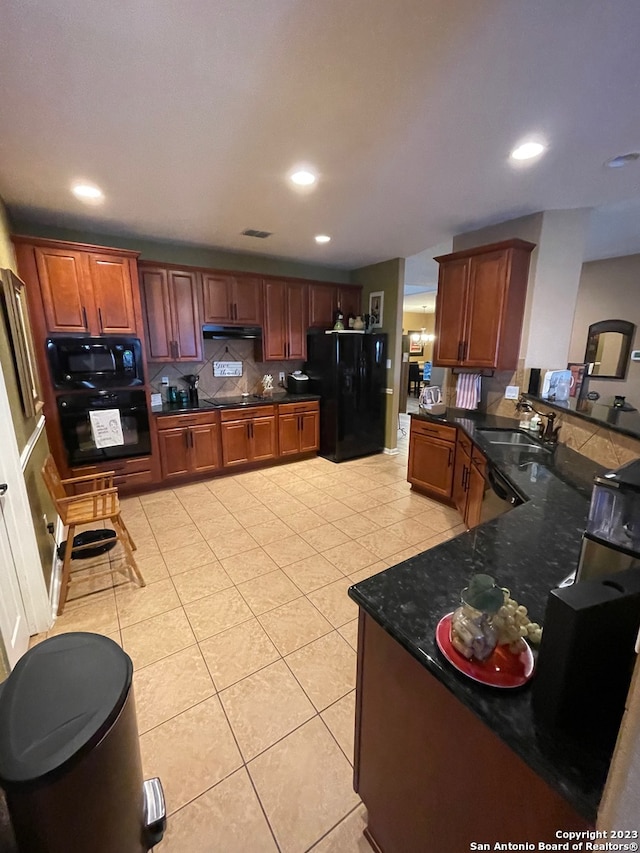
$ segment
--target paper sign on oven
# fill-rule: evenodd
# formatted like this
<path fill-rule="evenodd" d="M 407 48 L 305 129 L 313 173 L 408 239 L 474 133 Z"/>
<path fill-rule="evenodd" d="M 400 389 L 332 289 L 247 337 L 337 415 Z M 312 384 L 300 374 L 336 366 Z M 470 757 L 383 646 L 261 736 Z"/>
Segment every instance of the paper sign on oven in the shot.
<path fill-rule="evenodd" d="M 89 415 L 93 440 L 97 448 L 106 448 L 120 445 L 124 445 L 124 439 L 120 414 L 119 409 L 105 409 L 107 410 L 90 411 Z"/>

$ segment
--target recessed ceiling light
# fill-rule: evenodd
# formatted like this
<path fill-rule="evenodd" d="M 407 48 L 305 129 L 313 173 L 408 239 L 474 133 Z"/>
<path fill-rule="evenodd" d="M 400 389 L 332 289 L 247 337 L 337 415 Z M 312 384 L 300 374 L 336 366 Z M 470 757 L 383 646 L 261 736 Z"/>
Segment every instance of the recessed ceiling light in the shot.
<path fill-rule="evenodd" d="M 299 186 L 311 186 L 317 181 L 317 177 L 314 173 L 307 169 L 298 169 L 290 175 L 290 180 Z"/>
<path fill-rule="evenodd" d="M 630 164 L 640 159 L 640 152 L 633 152 L 614 157 L 605 162 L 605 166 L 612 168 L 621 168 Z"/>
<path fill-rule="evenodd" d="M 539 142 L 528 141 L 522 144 L 513 149 L 510 155 L 513 160 L 526 160 L 534 158 L 542 154 L 546 146 Z"/>
<path fill-rule="evenodd" d="M 84 182 L 77 182 L 72 187 L 72 191 L 76 197 L 82 201 L 90 203 L 96 203 L 101 201 L 104 199 L 104 195 L 101 189 L 95 185 Z"/>
<path fill-rule="evenodd" d="M 314 239 L 317 243 L 322 244 L 330 242 L 331 238 L 330 236 L 322 234 L 318 235 L 316 235 Z"/>

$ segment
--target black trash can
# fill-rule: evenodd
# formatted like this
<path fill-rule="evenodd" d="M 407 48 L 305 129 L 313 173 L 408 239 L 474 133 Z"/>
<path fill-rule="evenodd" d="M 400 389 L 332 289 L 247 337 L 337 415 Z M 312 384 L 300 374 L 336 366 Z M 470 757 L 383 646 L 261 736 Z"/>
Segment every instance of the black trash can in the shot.
<path fill-rule="evenodd" d="M 166 823 L 163 794 L 159 779 L 143 781 L 132 681 L 133 667 L 130 658 L 110 638 L 90 633 L 68 633 L 48 639 L 24 654 L 3 686 L 0 695 L 0 786 L 4 789 L 11 821 L 20 853 L 143 853 L 161 840 Z"/>

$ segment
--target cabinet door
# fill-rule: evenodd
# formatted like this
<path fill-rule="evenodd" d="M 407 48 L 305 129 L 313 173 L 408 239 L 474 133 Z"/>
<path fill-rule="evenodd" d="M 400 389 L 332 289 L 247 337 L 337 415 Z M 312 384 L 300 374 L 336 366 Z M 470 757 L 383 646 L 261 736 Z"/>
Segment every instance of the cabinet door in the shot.
<path fill-rule="evenodd" d="M 204 304 L 204 322 L 211 323 L 227 323 L 232 321 L 233 315 L 233 277 L 211 273 L 202 273 Z"/>
<path fill-rule="evenodd" d="M 502 331 L 503 309 L 507 285 L 507 254 L 502 250 L 476 256 L 470 260 L 469 293 L 467 304 L 467 324 L 464 340 L 464 365 L 471 367 L 483 367 L 492 368 L 497 366 L 500 338 Z"/>
<path fill-rule="evenodd" d="M 334 285 L 312 284 L 309 287 L 309 326 L 327 329 L 332 328 L 334 324 L 337 307 L 337 290 Z"/>
<path fill-rule="evenodd" d="M 409 464 L 408 478 L 411 483 L 446 498 L 451 498 L 454 467 L 455 444 L 449 442 L 445 442 L 438 439 L 412 433 L 410 441 Z"/>
<path fill-rule="evenodd" d="M 167 271 L 160 268 L 140 268 L 140 280 L 142 296 L 143 312 L 146 334 L 146 346 L 149 360 L 162 362 L 173 361 L 173 339 L 170 302 L 171 302 Z"/>
<path fill-rule="evenodd" d="M 202 332 L 200 314 L 198 286 L 198 274 L 194 272 L 178 271 L 171 270 L 168 274 L 171 297 L 172 335 L 174 356 L 173 360 L 193 362 L 202 360 Z"/>
<path fill-rule="evenodd" d="M 305 360 L 307 355 L 306 348 L 306 334 L 308 323 L 307 284 L 288 283 L 286 289 L 286 309 L 285 313 L 286 323 L 286 359 L 293 359 Z"/>
<path fill-rule="evenodd" d="M 278 419 L 280 456 L 295 455 L 300 452 L 300 424 L 299 415 L 280 415 Z"/>
<path fill-rule="evenodd" d="M 191 469 L 195 472 L 200 472 L 216 470 L 220 467 L 218 432 L 218 424 L 208 424 L 189 427 L 190 436 L 189 441 L 191 448 Z"/>
<path fill-rule="evenodd" d="M 300 452 L 306 452 L 313 451 L 319 448 L 319 412 L 311 412 L 300 415 Z"/>
<path fill-rule="evenodd" d="M 135 334 L 137 330 L 129 259 L 105 254 L 90 253 L 88 256 L 89 270 L 97 317 L 99 334 Z"/>
<path fill-rule="evenodd" d="M 277 454 L 276 420 L 274 416 L 269 417 L 252 419 L 251 424 L 251 457 L 252 461 L 261 461 L 275 458 Z"/>
<path fill-rule="evenodd" d="M 245 421 L 231 421 L 221 424 L 222 463 L 224 468 L 249 462 L 250 461 L 249 432 L 249 422 Z"/>
<path fill-rule="evenodd" d="M 346 286 L 338 289 L 338 306 L 346 317 L 350 313 L 356 316 L 362 314 L 361 299 L 361 288 L 354 286 Z"/>
<path fill-rule="evenodd" d="M 86 302 L 84 260 L 82 253 L 54 248 L 44 248 L 36 247 L 34 250 L 40 284 L 47 330 L 53 332 L 87 333 L 94 330 L 90 328 L 90 319 L 87 315 Z"/>
<path fill-rule="evenodd" d="M 265 360 L 283 360 L 287 358 L 286 351 L 286 322 L 285 318 L 286 302 L 286 286 L 284 282 L 268 280 L 264 286 L 264 335 L 263 339 Z"/>
<path fill-rule="evenodd" d="M 186 474 L 190 472 L 189 447 L 189 428 L 174 428 L 176 429 L 158 430 L 158 438 L 162 478 L 165 479 Z"/>
<path fill-rule="evenodd" d="M 467 479 L 469 475 L 469 470 L 471 466 L 471 459 L 463 449 L 459 442 L 456 448 L 456 455 L 452 495 L 456 508 L 464 518 L 467 505 Z"/>
<path fill-rule="evenodd" d="M 465 520 L 468 527 L 472 528 L 476 526 L 480 523 L 481 515 L 481 511 L 485 488 L 485 479 L 481 470 L 474 463 L 470 467 L 470 472 L 468 476 L 468 493 Z"/>
<path fill-rule="evenodd" d="M 262 325 L 262 280 L 254 276 L 239 276 L 233 280 L 232 294 L 233 314 L 233 322 L 242 325 Z"/>
<path fill-rule="evenodd" d="M 465 311 L 469 263 L 469 259 L 459 259 L 443 263 L 440 268 L 436 304 L 436 314 L 434 356 L 434 364 L 440 366 L 455 366 L 461 362 L 465 325 Z"/>

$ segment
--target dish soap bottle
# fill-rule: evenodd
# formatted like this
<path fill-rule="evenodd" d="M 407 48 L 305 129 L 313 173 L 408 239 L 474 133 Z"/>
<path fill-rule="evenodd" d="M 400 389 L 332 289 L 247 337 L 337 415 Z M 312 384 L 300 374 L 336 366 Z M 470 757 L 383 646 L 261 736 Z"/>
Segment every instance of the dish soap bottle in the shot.
<path fill-rule="evenodd" d="M 529 423 L 529 429 L 532 431 L 539 432 L 541 421 L 540 417 L 536 412 L 531 419 Z"/>
<path fill-rule="evenodd" d="M 344 331 L 343 313 L 338 312 L 336 321 L 333 328 L 334 331 Z"/>

